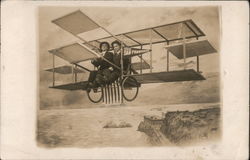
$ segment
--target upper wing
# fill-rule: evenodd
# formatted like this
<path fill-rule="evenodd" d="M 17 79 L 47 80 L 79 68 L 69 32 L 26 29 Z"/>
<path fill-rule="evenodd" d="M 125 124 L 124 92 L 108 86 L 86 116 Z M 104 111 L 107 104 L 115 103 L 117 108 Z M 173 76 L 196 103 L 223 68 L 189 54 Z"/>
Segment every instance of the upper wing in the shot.
<path fill-rule="evenodd" d="M 118 39 L 121 39 L 126 45 L 130 47 L 134 47 L 146 45 L 149 45 L 152 38 L 152 44 L 167 42 L 176 41 L 176 40 L 180 40 L 183 38 L 181 34 L 181 27 L 183 26 L 183 32 L 182 34 L 185 35 L 186 39 L 193 38 L 197 38 L 205 35 L 195 23 L 191 20 L 186 20 L 184 21 L 177 22 L 175 23 L 167 24 L 159 26 L 148 28 L 143 29 L 129 32 L 123 33 L 116 35 Z M 106 41 L 110 43 L 114 41 L 116 39 L 115 38 L 111 36 L 107 36 L 107 37 L 96 39 L 91 40 L 90 42 L 101 42 Z"/>
<path fill-rule="evenodd" d="M 100 26 L 94 22 L 94 21 L 84 14 L 79 10 L 74 12 L 59 18 L 52 21 L 52 22 L 56 24 L 60 27 L 69 32 L 75 35 L 85 32 L 93 30 L 99 28 Z"/>
<path fill-rule="evenodd" d="M 152 39 L 152 44 L 166 42 L 174 41 L 182 39 L 180 32 L 182 26 L 183 30 L 182 34 L 184 34 L 187 39 L 190 38 L 205 36 L 205 35 L 199 28 L 192 20 L 187 20 L 169 24 L 147 28 L 130 32 L 122 33 L 116 35 L 115 34 L 116 38 L 104 29 L 89 17 L 81 11 L 79 10 L 64 16 L 52 21 L 52 22 L 56 24 L 60 27 L 76 36 L 80 37 L 90 43 L 93 47 L 99 47 L 100 42 L 106 41 L 110 43 L 114 41 L 117 38 L 123 42 L 126 46 L 133 47 L 139 46 L 146 45 L 150 44 L 150 40 Z M 94 31 L 94 35 L 93 32 L 91 32 Z"/>

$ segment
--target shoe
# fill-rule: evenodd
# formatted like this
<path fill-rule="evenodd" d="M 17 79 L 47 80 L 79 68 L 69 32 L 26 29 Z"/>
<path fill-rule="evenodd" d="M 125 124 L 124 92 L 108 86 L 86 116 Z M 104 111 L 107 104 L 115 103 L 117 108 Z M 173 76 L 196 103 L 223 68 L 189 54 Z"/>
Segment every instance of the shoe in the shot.
<path fill-rule="evenodd" d="M 89 82 L 88 85 L 89 88 L 92 88 L 93 87 L 93 83 L 91 82 Z"/>
<path fill-rule="evenodd" d="M 87 88 L 86 91 L 89 93 L 91 90 L 91 88 Z"/>
<path fill-rule="evenodd" d="M 99 88 L 93 88 L 94 93 L 97 93 L 98 89 Z"/>

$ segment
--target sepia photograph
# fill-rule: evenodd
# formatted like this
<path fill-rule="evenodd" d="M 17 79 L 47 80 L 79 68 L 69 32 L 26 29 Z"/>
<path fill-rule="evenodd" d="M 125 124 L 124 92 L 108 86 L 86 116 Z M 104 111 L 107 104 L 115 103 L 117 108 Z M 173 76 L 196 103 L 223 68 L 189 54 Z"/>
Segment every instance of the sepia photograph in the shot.
<path fill-rule="evenodd" d="M 77 7 L 40 7 L 38 20 L 39 34 L 39 73 L 40 77 L 39 90 L 39 97 L 40 101 L 37 122 L 37 142 L 40 147 L 128 147 L 192 145 L 214 141 L 221 141 L 221 112 L 220 89 L 220 65 L 219 61 L 220 53 L 220 12 L 218 6 L 206 7 Z"/>
<path fill-rule="evenodd" d="M 247 2 L 194 1 L 153 1 L 45 1 L 13 1 L 1 1 L 1 81 L 0 92 L 1 96 L 0 121 L 0 159 L 9 160 L 18 159 L 33 160 L 104 159 L 193 159 L 198 160 L 209 159 L 247 159 L 249 155 L 249 44 L 249 8 Z"/>

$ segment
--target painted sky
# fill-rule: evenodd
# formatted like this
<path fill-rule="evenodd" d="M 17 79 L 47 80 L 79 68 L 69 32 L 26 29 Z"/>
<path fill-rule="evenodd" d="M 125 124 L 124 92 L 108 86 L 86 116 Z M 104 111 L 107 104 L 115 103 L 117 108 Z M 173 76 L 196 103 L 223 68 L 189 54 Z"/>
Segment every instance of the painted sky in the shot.
<path fill-rule="evenodd" d="M 45 68 L 50 68 L 52 65 L 51 56 L 48 52 L 48 50 L 52 49 L 75 42 L 77 39 L 70 34 L 64 31 L 54 24 L 51 21 L 62 16 L 75 11 L 79 9 L 90 17 L 102 26 L 106 28 L 111 32 L 115 34 L 161 25 L 175 22 L 190 19 L 192 19 L 206 35 L 206 39 L 212 44 L 215 49 L 219 52 L 220 40 L 219 11 L 217 7 L 190 7 L 186 8 L 180 7 L 168 7 L 170 8 L 162 7 L 142 7 L 144 8 L 136 7 L 129 8 L 123 7 L 41 7 L 39 10 L 38 28 L 39 32 L 39 44 L 40 66 L 40 100 L 49 99 L 51 94 L 65 96 L 67 91 L 61 91 L 49 89 L 47 88 L 51 83 L 51 79 L 52 75 L 44 71 Z M 153 65 L 154 71 L 162 71 L 166 69 L 166 50 L 162 47 L 166 44 L 161 44 L 153 46 Z M 200 61 L 200 68 L 204 73 L 209 72 L 219 72 L 219 53 L 214 54 L 201 56 Z M 58 58 L 55 64 L 60 65 L 66 63 Z M 179 63 L 176 58 L 172 57 L 172 64 Z M 71 93 L 76 96 L 78 94 Z"/>

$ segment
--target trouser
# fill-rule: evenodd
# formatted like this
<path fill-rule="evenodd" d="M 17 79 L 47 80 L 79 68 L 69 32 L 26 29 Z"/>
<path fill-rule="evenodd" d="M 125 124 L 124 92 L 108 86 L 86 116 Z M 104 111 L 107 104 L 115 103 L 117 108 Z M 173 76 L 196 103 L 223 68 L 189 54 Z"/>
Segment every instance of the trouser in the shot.
<path fill-rule="evenodd" d="M 110 77 L 110 83 L 112 83 L 116 81 L 120 76 L 120 74 L 121 76 L 120 71 L 115 70 L 111 72 Z"/>
<path fill-rule="evenodd" d="M 94 82 L 98 71 L 91 71 L 89 75 L 88 82 L 92 82 L 93 83 Z"/>
<path fill-rule="evenodd" d="M 100 86 L 110 83 L 110 81 L 111 71 L 108 69 L 102 69 L 104 70 L 99 70 L 96 75 L 95 82 Z"/>

